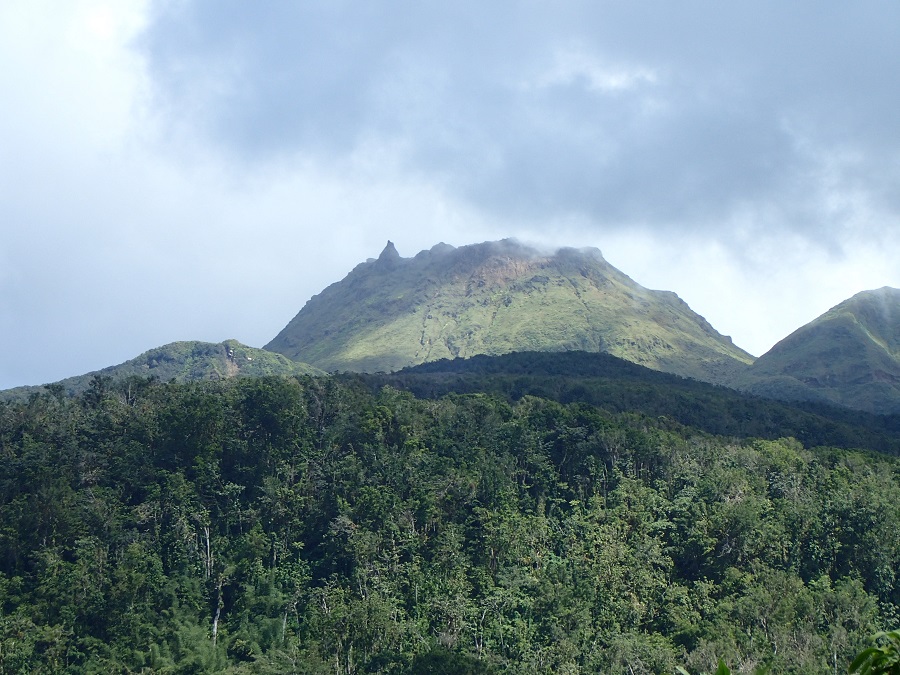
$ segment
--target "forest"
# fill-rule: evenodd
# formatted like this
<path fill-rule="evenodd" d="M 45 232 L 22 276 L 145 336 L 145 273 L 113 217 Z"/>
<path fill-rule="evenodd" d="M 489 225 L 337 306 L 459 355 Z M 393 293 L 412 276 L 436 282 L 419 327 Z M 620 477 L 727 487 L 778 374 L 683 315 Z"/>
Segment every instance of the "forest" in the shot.
<path fill-rule="evenodd" d="M 0 673 L 386 673 L 512 673 L 533 674 L 714 672 L 721 658 L 734 672 L 843 673 L 876 631 L 900 626 L 900 460 L 872 448 L 892 436 L 886 425 L 872 444 L 848 448 L 845 422 L 825 424 L 801 443 L 804 413 L 796 413 L 797 434 L 718 433 L 654 409 L 607 405 L 588 396 L 474 391 L 411 392 L 374 376 L 251 378 L 176 384 L 132 377 L 118 382 L 96 376 L 85 393 L 71 398 L 53 386 L 25 401 L 0 403 Z M 713 393 L 678 392 L 679 407 L 713 406 Z"/>

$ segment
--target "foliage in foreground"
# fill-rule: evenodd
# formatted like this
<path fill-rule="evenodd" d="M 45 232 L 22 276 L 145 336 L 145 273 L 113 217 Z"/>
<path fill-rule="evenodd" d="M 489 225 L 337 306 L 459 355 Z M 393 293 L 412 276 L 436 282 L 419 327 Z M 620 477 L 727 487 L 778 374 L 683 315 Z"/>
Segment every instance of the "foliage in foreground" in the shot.
<path fill-rule="evenodd" d="M 875 636 L 876 641 L 883 641 L 883 644 L 867 648 L 858 655 L 851 664 L 850 671 L 852 675 L 879 675 L 884 674 L 895 675 L 900 674 L 900 631 L 892 631 L 888 632 L 882 632 Z"/>
<path fill-rule="evenodd" d="M 100 378 L 76 400 L 45 394 L 0 410 L 0 673 L 113 672 L 179 673 L 641 673 L 714 671 L 721 657 L 739 673 L 766 666 L 776 673 L 843 672 L 872 632 L 897 623 L 900 600 L 900 483 L 896 458 L 804 446 L 795 441 L 727 440 L 658 419 L 527 397 L 513 404 L 481 394 L 424 401 L 389 388 L 374 394 L 334 379 L 268 379 L 175 385 L 134 380 L 113 387 Z"/>
<path fill-rule="evenodd" d="M 849 675 L 900 675 L 900 631 L 892 631 L 890 632 L 880 632 L 874 636 L 873 641 L 878 642 L 882 640 L 882 644 L 867 648 L 860 652 L 850 665 L 849 670 Z M 731 675 L 732 671 L 721 658 L 713 675 Z M 754 670 L 754 675 L 767 675 L 770 670 L 766 667 L 761 667 Z M 680 666 L 676 666 L 676 675 L 691 675 L 688 671 Z"/>

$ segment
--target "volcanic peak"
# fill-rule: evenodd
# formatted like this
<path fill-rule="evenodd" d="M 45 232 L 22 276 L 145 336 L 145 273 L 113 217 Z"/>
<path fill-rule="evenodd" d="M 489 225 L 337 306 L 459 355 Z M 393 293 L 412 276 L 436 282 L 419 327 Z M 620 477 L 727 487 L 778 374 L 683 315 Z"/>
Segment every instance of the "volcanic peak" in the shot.
<path fill-rule="evenodd" d="M 378 259 L 357 265 L 346 278 L 314 296 L 266 348 L 327 370 L 389 371 L 437 359 L 519 351 L 602 351 L 657 369 L 721 383 L 735 371 L 746 367 L 754 359 L 723 337 L 673 293 L 646 290 L 607 262 L 597 248 L 562 248 L 550 254 L 510 239 L 455 248 L 441 243 L 410 258 L 399 257 L 391 241 Z"/>

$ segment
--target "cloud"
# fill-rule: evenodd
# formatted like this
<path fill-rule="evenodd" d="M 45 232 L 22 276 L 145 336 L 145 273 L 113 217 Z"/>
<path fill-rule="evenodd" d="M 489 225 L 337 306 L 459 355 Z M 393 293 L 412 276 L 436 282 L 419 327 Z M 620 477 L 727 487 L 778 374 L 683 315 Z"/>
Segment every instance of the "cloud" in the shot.
<path fill-rule="evenodd" d="M 157 110 L 148 108 L 144 64 L 126 44 L 140 31 L 144 17 L 140 4 L 74 0 L 63 8 L 48 0 L 17 0 L 0 6 L 0 86 L 11 103 L 0 112 L 0 219 L 0 355 L 0 388 L 53 381 L 124 361 L 150 348 L 180 339 L 219 341 L 232 337 L 259 347 L 272 338 L 311 295 L 345 274 L 355 264 L 378 252 L 397 229 L 412 232 L 422 220 L 440 225 L 456 221 L 455 206 L 440 214 L 440 199 L 422 181 L 359 180 L 307 163 L 293 162 L 289 172 L 267 162 L 248 171 L 216 161 L 201 143 L 190 143 L 190 158 L 160 151 L 156 141 L 166 133 L 155 126 Z M 407 240 L 423 247 L 433 245 L 430 233 Z M 394 213 L 396 203 L 404 203 L 404 213 Z"/>
<path fill-rule="evenodd" d="M 159 100 L 174 127 L 202 137 L 233 161 L 251 165 L 300 156 L 332 164 L 350 160 L 363 148 L 379 147 L 389 165 L 413 176 L 425 176 L 453 196 L 500 216 L 530 221 L 575 215 L 598 227 L 637 227 L 674 232 L 687 228 L 739 244 L 744 241 L 730 224 L 754 213 L 753 237 L 788 229 L 840 248 L 850 209 L 870 211 L 883 219 L 896 219 L 900 131 L 892 121 L 900 99 L 895 83 L 900 52 L 892 27 L 900 22 L 900 5 L 880 1 L 860 7 L 836 3 L 758 3 L 732 7 L 710 2 L 668 3 L 569 2 L 555 8 L 527 2 L 470 3 L 247 3 L 198 1 L 158 3 L 142 43 Z"/>
<path fill-rule="evenodd" d="M 574 46 L 567 48 L 560 48 L 555 55 L 554 62 L 550 68 L 533 79 L 523 81 L 523 89 L 541 89 L 558 86 L 571 86 L 576 84 L 588 90 L 607 93 L 627 91 L 643 83 L 656 83 L 657 75 L 654 71 L 644 68 L 612 65 L 603 63 L 591 54 L 588 48 Z"/>

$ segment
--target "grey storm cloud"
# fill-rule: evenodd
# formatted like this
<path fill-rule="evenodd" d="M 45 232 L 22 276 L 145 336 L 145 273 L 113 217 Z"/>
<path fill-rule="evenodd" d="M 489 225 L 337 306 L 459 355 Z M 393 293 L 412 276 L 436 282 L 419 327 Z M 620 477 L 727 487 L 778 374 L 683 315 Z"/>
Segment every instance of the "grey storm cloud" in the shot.
<path fill-rule="evenodd" d="M 367 146 L 395 154 L 402 170 L 425 175 L 478 207 L 517 217 L 578 216 L 602 225 L 722 227 L 737 215 L 767 214 L 755 227 L 786 227 L 827 239 L 838 235 L 850 216 L 838 206 L 843 201 L 894 214 L 900 165 L 900 128 L 897 124 L 900 5 L 889 1 L 855 4 L 835 2 L 757 3 L 586 2 L 550 3 L 318 2 L 291 3 L 196 0 L 158 4 L 142 41 L 159 105 L 175 120 L 243 163 L 297 155 L 338 162 Z"/>

